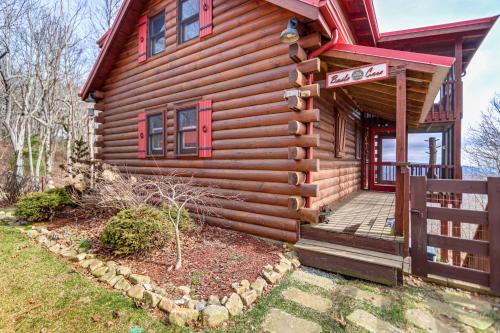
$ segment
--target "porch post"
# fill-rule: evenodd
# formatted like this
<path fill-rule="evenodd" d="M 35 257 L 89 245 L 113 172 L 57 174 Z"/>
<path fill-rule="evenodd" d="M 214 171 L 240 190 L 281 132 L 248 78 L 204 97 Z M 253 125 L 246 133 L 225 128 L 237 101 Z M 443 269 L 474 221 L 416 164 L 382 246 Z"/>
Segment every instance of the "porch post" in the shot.
<path fill-rule="evenodd" d="M 407 255 L 408 244 L 409 220 L 409 173 L 407 163 L 407 133 L 406 110 L 406 69 L 399 69 L 396 74 L 396 162 L 397 166 L 396 171 L 396 187 L 395 210 L 396 226 L 395 231 L 396 235 L 404 235 L 405 239 L 405 255 Z"/>

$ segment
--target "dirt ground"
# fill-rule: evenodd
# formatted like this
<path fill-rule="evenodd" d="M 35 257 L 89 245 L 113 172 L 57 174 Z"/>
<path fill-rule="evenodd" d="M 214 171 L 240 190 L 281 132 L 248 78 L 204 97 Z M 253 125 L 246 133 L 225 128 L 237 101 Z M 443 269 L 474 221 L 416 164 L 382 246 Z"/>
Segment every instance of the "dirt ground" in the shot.
<path fill-rule="evenodd" d="M 133 272 L 150 276 L 156 284 L 169 290 L 172 284 L 176 286 L 187 285 L 195 290 L 195 294 L 203 298 L 213 295 L 228 295 L 231 291 L 231 283 L 246 279 L 250 281 L 256 280 L 265 265 L 279 262 L 278 254 L 283 250 L 281 243 L 262 239 L 246 234 L 205 225 L 183 235 L 182 243 L 183 255 L 183 267 L 179 270 L 174 270 L 175 258 L 175 244 L 173 240 L 164 248 L 157 250 L 124 257 L 116 256 L 99 242 L 99 236 L 110 215 L 102 212 L 93 212 L 76 208 L 72 208 L 64 211 L 50 223 L 41 223 L 51 230 L 55 230 L 61 233 L 65 233 L 77 239 L 87 239 L 91 242 L 93 251 L 108 260 L 112 260 L 124 265 L 131 267 Z"/>

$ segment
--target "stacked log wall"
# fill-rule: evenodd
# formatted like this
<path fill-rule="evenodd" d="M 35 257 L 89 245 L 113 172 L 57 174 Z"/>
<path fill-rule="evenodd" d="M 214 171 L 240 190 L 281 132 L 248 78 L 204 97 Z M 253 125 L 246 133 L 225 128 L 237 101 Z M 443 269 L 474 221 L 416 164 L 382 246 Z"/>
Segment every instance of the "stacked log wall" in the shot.
<path fill-rule="evenodd" d="M 313 208 L 322 209 L 359 190 L 361 186 L 361 162 L 356 157 L 356 118 L 355 108 L 350 99 L 343 91 L 338 89 L 334 92 L 330 90 L 323 90 L 320 97 L 315 98 L 315 108 L 320 109 L 320 122 L 315 129 L 315 133 L 319 133 L 320 137 L 320 146 L 314 149 L 314 156 L 320 160 L 320 172 L 313 172 L 313 183 L 319 186 L 320 192 L 320 196 L 313 199 Z M 341 157 L 335 157 L 335 118 L 334 107 L 347 115 L 345 146 L 344 155 Z"/>
<path fill-rule="evenodd" d="M 279 35 L 293 14 L 267 2 L 251 0 L 214 0 L 213 34 L 200 41 L 196 39 L 178 46 L 176 28 L 176 0 L 155 0 L 149 1 L 142 15 L 153 15 L 166 8 L 166 50 L 143 63 L 137 61 L 137 33 L 131 35 L 102 87 L 104 98 L 95 107 L 103 111 L 100 142 L 103 160 L 126 172 L 143 175 L 168 173 L 174 170 L 181 177 L 195 176 L 199 183 L 217 187 L 221 193 L 239 196 L 243 201 L 226 200 L 218 211 L 218 217 L 206 217 L 209 223 L 271 238 L 293 242 L 297 240 L 299 221 L 303 219 L 302 212 L 287 209 L 289 196 L 313 197 L 319 192 L 316 184 L 289 185 L 289 172 L 318 171 L 319 161 L 314 159 L 288 160 L 288 146 L 308 147 L 317 145 L 317 137 L 305 135 L 299 136 L 290 135 L 288 125 L 291 120 L 306 122 L 316 121 L 310 112 L 291 111 L 283 97 L 284 90 L 291 88 L 289 73 L 297 66 L 289 56 L 289 46 L 280 43 Z M 213 100 L 213 157 L 209 159 L 184 159 L 175 156 L 174 111 L 168 106 L 187 99 Z M 137 159 L 137 117 L 139 113 L 158 108 L 166 108 L 166 153 L 164 158 Z M 336 170 L 325 159 L 327 170 Z"/>

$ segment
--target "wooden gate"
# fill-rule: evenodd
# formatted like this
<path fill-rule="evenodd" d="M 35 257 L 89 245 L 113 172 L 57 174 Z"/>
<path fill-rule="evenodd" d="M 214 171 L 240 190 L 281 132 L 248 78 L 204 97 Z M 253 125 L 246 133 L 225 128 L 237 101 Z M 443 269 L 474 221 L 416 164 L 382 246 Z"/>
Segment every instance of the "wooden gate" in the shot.
<path fill-rule="evenodd" d="M 424 176 L 412 176 L 411 181 L 411 266 L 412 274 L 423 277 L 433 275 L 467 282 L 489 287 L 492 293 L 500 295 L 500 177 L 491 177 L 484 181 L 460 180 L 444 180 L 428 179 Z M 434 233 L 429 226 L 430 221 L 450 221 L 462 228 L 469 226 L 477 230 L 486 230 L 481 237 L 452 237 Z M 486 209 L 471 209 L 440 207 L 433 206 L 432 202 L 436 202 L 435 198 L 440 196 L 451 197 L 463 204 L 465 199 L 465 194 L 473 194 L 485 199 Z M 458 263 L 452 264 L 429 260 L 428 247 L 454 251 L 461 259 Z M 480 257 L 488 264 L 480 267 L 472 267 L 465 263 L 470 261 L 465 259 L 472 255 Z"/>

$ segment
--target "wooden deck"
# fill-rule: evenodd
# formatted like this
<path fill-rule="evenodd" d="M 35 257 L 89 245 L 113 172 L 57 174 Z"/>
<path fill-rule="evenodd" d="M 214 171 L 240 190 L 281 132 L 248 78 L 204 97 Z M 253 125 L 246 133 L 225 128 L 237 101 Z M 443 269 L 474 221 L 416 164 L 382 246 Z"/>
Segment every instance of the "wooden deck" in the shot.
<path fill-rule="evenodd" d="M 404 242 L 402 237 L 395 236 L 393 231 L 395 207 L 395 198 L 394 193 L 361 191 L 330 207 L 324 222 L 316 225 L 302 225 L 300 233 L 301 239 L 295 246 L 303 264 L 334 272 L 369 280 L 390 285 L 396 285 L 402 283 L 403 257 L 403 248 Z"/>
<path fill-rule="evenodd" d="M 394 236 L 395 197 L 395 193 L 379 192 L 361 191 L 335 205 L 330 206 L 331 212 L 326 218 L 324 223 L 321 223 L 313 227 L 327 231 L 354 235 L 379 239 L 394 240 L 398 239 L 399 237 Z"/>

